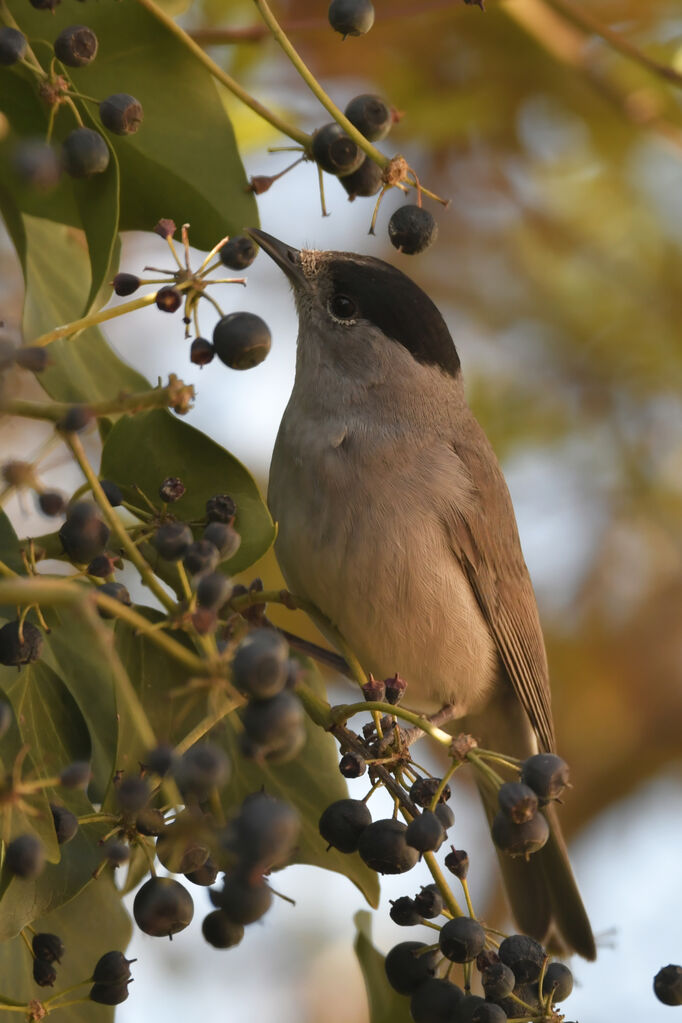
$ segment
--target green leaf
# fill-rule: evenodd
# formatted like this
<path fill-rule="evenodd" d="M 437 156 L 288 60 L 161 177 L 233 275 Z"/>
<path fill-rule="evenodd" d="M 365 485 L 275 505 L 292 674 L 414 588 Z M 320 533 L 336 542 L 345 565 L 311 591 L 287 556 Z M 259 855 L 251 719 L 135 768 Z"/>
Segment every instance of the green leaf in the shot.
<path fill-rule="evenodd" d="M 26 288 L 24 311 L 24 332 L 27 342 L 59 325 L 78 319 L 90 289 L 89 259 L 78 233 L 63 225 L 21 214 L 14 209 L 14 214 L 7 218 L 7 223 L 22 264 Z M 77 336 L 53 341 L 49 349 L 52 363 L 40 376 L 41 384 L 52 399 L 69 402 L 105 400 L 121 390 L 132 391 L 149 389 L 149 385 L 144 377 L 116 357 L 97 328 L 89 328 Z"/>
<path fill-rule="evenodd" d="M 25 571 L 21 557 L 19 541 L 10 521 L 6 514 L 0 508 L 0 560 L 12 570 L 23 575 Z M 13 619 L 16 615 L 16 607 L 0 605 L 0 618 Z"/>
<path fill-rule="evenodd" d="M 208 250 L 225 234 L 238 232 L 257 221 L 257 209 L 235 143 L 232 127 L 211 75 L 164 24 L 134 0 L 93 4 L 88 10 L 87 22 L 100 39 L 98 57 L 88 66 L 68 71 L 78 91 L 101 100 L 114 93 L 124 92 L 135 96 L 144 108 L 144 120 L 137 134 L 124 137 L 106 135 L 119 160 L 121 179 L 121 229 L 151 229 L 161 216 L 190 223 L 193 245 Z M 36 11 L 21 0 L 10 0 L 9 5 L 22 30 L 32 39 L 56 36 L 62 28 L 73 23 L 75 15 L 71 4 L 58 5 L 47 24 L 43 11 Z M 73 118 L 67 110 L 58 112 L 57 123 Z"/>
<path fill-rule="evenodd" d="M 12 837 L 29 830 L 36 832 L 45 845 L 49 862 L 43 873 L 33 882 L 11 877 L 4 870 L 0 879 L 0 941 L 12 936 L 21 928 L 41 914 L 57 908 L 75 896 L 91 879 L 103 857 L 97 842 L 107 827 L 99 823 L 82 826 L 71 841 L 61 848 L 57 845 L 49 801 L 60 803 L 80 816 L 94 812 L 91 804 L 83 792 L 49 787 L 29 796 L 28 803 L 37 814 L 28 816 L 15 806 L 11 812 L 10 833 Z M 43 660 L 23 667 L 19 675 L 4 668 L 0 674 L 0 682 L 14 710 L 15 725 L 2 739 L 3 768 L 10 768 L 20 748 L 29 748 L 29 753 L 22 766 L 22 778 L 49 777 L 55 775 L 68 763 L 89 758 L 90 740 L 86 726 L 75 701 L 58 675 Z"/>
<path fill-rule="evenodd" d="M 178 475 L 186 486 L 186 495 L 171 506 L 173 514 L 185 521 L 200 520 L 205 517 L 205 504 L 208 498 L 219 493 L 230 493 L 237 505 L 236 528 L 243 540 L 235 556 L 224 563 L 224 569 L 232 574 L 244 570 L 256 561 L 272 544 L 275 534 L 274 525 L 258 491 L 257 485 L 245 467 L 223 448 L 199 431 L 164 410 L 150 410 L 119 419 L 108 436 L 102 452 L 101 475 L 123 487 L 132 503 L 140 503 L 132 486 L 139 486 L 151 500 L 158 500 L 158 487 L 165 477 Z"/>
<path fill-rule="evenodd" d="M 35 76 L 24 67 L 18 68 L 0 68 L 0 94 L 8 98 L 3 110 L 16 131 L 0 148 L 0 182 L 23 213 L 84 229 L 90 259 L 90 286 L 78 315 L 84 315 L 90 307 L 108 275 L 118 231 L 119 203 L 119 174 L 117 158 L 113 152 L 106 171 L 87 179 L 74 179 L 64 174 L 56 189 L 47 193 L 25 187 L 17 179 L 11 167 L 11 154 L 18 137 L 45 137 L 48 129 L 48 106 L 38 98 Z M 57 145 L 78 125 L 70 109 L 63 107 L 54 124 L 53 140 Z M 52 47 L 43 42 L 34 43 L 34 52 L 44 67 L 48 67 L 53 54 Z M 97 130 L 99 126 L 92 116 L 87 104 L 76 101 L 86 127 Z M 63 77 L 70 82 L 69 75 L 62 71 Z"/>
<path fill-rule="evenodd" d="M 0 944 L 0 991 L 14 1000 L 25 1003 L 37 997 L 43 1000 L 91 976 L 96 962 L 103 953 L 116 949 L 124 951 L 130 939 L 131 924 L 111 877 L 104 875 L 86 888 L 67 904 L 33 922 L 37 931 L 58 934 L 63 941 L 66 951 L 62 963 L 56 966 L 58 978 L 54 989 L 38 989 L 32 977 L 32 958 L 21 936 Z M 56 1019 L 76 1023 L 108 1023 L 114 1019 L 114 1009 L 86 1001 L 81 1005 L 70 1005 L 67 1012 L 56 1014 Z M 0 1011 L 0 1023 L 16 1023 L 23 1018 L 19 1013 Z M 81 997 L 87 998 L 89 984 L 65 996 L 64 1002 Z"/>
<path fill-rule="evenodd" d="M 359 911 L 353 916 L 357 931 L 354 948 L 362 971 L 366 989 L 370 1013 L 370 1023 L 411 1023 L 412 1019 L 409 1010 L 409 999 L 399 994 L 391 988 L 386 977 L 384 965 L 385 957 L 375 949 L 371 937 L 371 915 L 366 911 Z"/>

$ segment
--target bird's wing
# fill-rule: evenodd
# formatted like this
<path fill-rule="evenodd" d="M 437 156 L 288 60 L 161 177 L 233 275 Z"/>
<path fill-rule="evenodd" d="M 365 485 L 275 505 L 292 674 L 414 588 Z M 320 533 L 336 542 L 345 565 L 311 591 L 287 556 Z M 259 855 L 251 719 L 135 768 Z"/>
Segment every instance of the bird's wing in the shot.
<path fill-rule="evenodd" d="M 468 501 L 449 505 L 446 515 L 446 527 L 451 548 L 462 566 L 497 645 L 501 660 L 518 699 L 526 712 L 542 749 L 550 752 L 555 746 L 546 655 L 534 592 L 522 554 L 514 513 L 507 487 L 496 459 L 482 430 L 473 418 L 464 436 L 451 444 L 452 457 L 458 460 L 456 471 L 467 474 L 470 484 Z"/>

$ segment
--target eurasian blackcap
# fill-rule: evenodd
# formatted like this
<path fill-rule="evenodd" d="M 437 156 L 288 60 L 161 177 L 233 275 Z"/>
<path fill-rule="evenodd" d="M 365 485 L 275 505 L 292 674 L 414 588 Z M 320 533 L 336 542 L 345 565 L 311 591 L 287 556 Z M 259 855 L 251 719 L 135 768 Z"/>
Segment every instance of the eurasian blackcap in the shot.
<path fill-rule="evenodd" d="M 462 729 L 474 734 L 482 746 L 522 758 L 555 747 L 545 649 L 533 590 L 522 554 L 509 493 L 491 445 L 466 403 L 458 354 L 442 316 L 426 294 L 404 274 L 381 260 L 349 253 L 295 249 L 256 229 L 251 235 L 290 279 L 299 317 L 295 383 L 276 439 L 267 499 L 279 529 L 275 551 L 289 588 L 313 603 L 337 628 L 366 670 L 381 679 L 397 672 L 409 682 L 405 703 L 424 713 L 453 704 Z M 594 959 L 594 938 L 573 876 L 555 813 L 549 808 L 551 836 L 545 847 L 527 860 L 500 857 L 512 909 L 522 931 Z M 489 817 L 496 809 L 494 793 L 480 785 Z"/>

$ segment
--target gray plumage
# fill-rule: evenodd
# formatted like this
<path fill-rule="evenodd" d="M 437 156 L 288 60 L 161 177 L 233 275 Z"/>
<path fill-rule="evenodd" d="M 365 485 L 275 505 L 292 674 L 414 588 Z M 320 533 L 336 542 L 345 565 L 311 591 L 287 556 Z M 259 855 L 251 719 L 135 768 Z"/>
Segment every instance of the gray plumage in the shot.
<path fill-rule="evenodd" d="M 379 260 L 348 253 L 297 251 L 256 230 L 253 236 L 291 279 L 299 317 L 295 384 L 278 433 L 271 466 L 268 501 L 279 528 L 275 551 L 290 589 L 312 601 L 343 635 L 365 669 L 382 678 L 398 671 L 408 682 L 407 705 L 429 713 L 451 703 L 483 745 L 520 756 L 555 748 L 547 663 L 533 589 L 521 551 L 512 505 L 502 473 L 488 440 L 466 404 L 457 352 L 441 315 L 425 293 L 400 272 Z M 523 863 L 501 858 L 513 910 L 524 929 L 543 941 L 560 934 L 565 945 L 593 958 L 594 943 L 554 814 L 549 847 Z M 481 788 L 488 816 L 493 812 L 493 796 Z"/>

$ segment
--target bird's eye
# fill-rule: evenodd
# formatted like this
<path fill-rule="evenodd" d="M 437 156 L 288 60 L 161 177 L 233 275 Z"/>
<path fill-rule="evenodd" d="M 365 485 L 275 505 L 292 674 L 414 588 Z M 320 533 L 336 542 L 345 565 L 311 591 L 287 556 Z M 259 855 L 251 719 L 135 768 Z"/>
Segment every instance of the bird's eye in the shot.
<path fill-rule="evenodd" d="M 349 320 L 356 316 L 357 312 L 357 306 L 354 300 L 345 295 L 340 294 L 336 294 L 329 300 L 328 309 L 332 316 L 338 319 L 345 319 Z"/>

